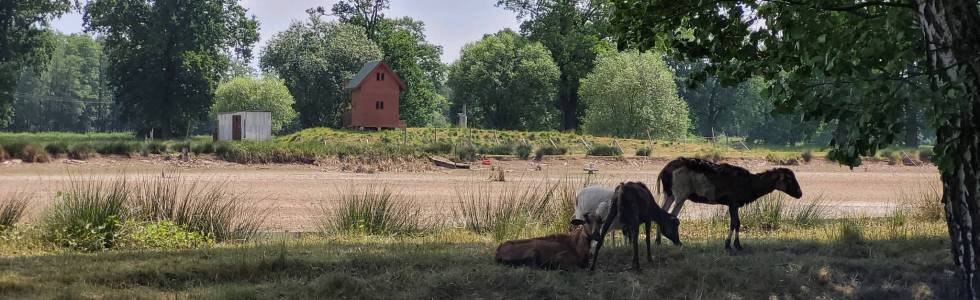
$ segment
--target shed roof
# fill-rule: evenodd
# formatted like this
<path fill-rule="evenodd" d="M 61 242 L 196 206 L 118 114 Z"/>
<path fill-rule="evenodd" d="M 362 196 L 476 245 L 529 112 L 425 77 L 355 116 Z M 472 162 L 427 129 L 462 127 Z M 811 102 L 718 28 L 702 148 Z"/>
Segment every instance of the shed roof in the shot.
<path fill-rule="evenodd" d="M 391 74 L 393 74 L 396 82 L 401 89 L 405 89 L 405 85 L 395 72 L 389 68 L 387 64 L 380 60 L 375 61 L 371 61 L 365 64 L 355 76 L 349 81 L 345 87 L 345 90 L 351 90 L 355 89 L 360 86 L 365 79 L 376 69 L 381 66 L 383 66 L 389 70 L 391 70 Z"/>

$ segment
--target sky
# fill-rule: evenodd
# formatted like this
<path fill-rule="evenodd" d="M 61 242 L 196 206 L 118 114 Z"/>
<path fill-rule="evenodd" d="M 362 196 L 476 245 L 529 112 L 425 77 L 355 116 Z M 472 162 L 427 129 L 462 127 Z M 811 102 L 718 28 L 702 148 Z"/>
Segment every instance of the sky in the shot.
<path fill-rule="evenodd" d="M 408 16 L 426 23 L 427 38 L 429 42 L 443 47 L 442 62 L 449 63 L 454 61 L 465 44 L 479 40 L 484 34 L 493 33 L 506 28 L 518 29 L 520 22 L 514 13 L 495 6 L 496 0 L 391 0 L 391 7 L 386 13 L 387 17 L 394 18 Z M 257 54 L 265 47 L 265 43 L 276 33 L 285 30 L 294 21 L 301 21 L 307 18 L 306 9 L 318 6 L 323 6 L 328 9 L 337 1 L 325 0 L 242 0 L 241 5 L 249 10 L 249 14 L 254 14 L 260 22 L 261 39 L 256 46 Z M 74 33 L 83 31 L 82 17 L 80 13 L 72 13 L 52 22 L 54 28 L 65 33 Z"/>

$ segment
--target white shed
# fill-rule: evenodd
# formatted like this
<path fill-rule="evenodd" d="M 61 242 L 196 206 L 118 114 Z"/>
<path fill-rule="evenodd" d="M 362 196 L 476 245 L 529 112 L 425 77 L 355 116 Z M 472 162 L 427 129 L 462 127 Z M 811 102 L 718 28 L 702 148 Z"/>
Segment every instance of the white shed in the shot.
<path fill-rule="evenodd" d="M 218 114 L 218 120 L 217 141 L 235 141 L 242 140 L 265 141 L 271 140 L 272 136 L 271 127 L 272 126 L 271 113 L 263 111 L 244 111 L 240 112 L 227 112 Z"/>

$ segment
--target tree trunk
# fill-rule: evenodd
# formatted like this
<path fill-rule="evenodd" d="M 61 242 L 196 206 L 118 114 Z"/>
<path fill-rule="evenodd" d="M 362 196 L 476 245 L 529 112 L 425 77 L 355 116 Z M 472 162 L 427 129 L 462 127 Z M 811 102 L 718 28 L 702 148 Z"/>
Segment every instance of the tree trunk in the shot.
<path fill-rule="evenodd" d="M 564 75 L 562 75 L 562 81 L 559 86 L 558 105 L 562 117 L 561 130 L 574 130 L 579 127 L 578 110 L 578 96 L 577 85 L 568 84 L 569 79 Z"/>
<path fill-rule="evenodd" d="M 940 157 L 939 164 L 943 185 L 943 196 L 950 236 L 953 259 L 961 278 L 962 296 L 967 299 L 977 299 L 979 283 L 976 272 L 978 264 L 977 253 L 980 248 L 980 232 L 974 224 L 980 225 L 980 166 L 980 114 L 980 28 L 980 15 L 976 0 L 917 0 L 919 22 L 928 46 L 927 58 L 930 67 L 935 74 L 932 78 L 933 83 L 946 98 L 937 100 L 936 109 L 944 121 L 938 126 L 936 152 Z"/>
<path fill-rule="evenodd" d="M 904 143 L 906 147 L 919 147 L 920 143 L 920 137 L 921 119 L 919 115 L 920 110 L 916 104 L 912 101 L 909 101 L 905 106 L 904 113 L 905 111 L 905 132 Z"/>

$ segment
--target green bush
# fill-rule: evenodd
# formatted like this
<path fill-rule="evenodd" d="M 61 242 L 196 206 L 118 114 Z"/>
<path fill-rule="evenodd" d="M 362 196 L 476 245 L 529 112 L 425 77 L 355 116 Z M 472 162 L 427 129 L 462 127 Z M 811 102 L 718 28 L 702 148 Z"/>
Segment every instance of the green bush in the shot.
<path fill-rule="evenodd" d="M 437 142 L 431 143 L 425 145 L 422 150 L 423 152 L 431 154 L 449 154 L 453 152 L 453 144 L 446 142 Z"/>
<path fill-rule="evenodd" d="M 56 158 L 60 157 L 68 152 L 68 145 L 63 142 L 57 142 L 53 143 L 45 144 L 44 150 L 53 157 Z"/>
<path fill-rule="evenodd" d="M 3 147 L 6 153 L 12 158 L 20 158 L 19 156 L 23 151 L 24 147 L 26 147 L 28 143 L 24 142 L 13 142 L 9 143 L 4 143 Z"/>
<path fill-rule="evenodd" d="M 567 154 L 568 150 L 566 147 L 560 146 L 557 147 L 549 145 L 550 146 L 545 146 L 537 149 L 535 153 L 535 160 L 541 160 L 544 156 L 555 155 L 563 155 Z"/>
<path fill-rule="evenodd" d="M 81 160 L 86 160 L 92 158 L 95 154 L 95 150 L 87 143 L 79 143 L 71 146 L 68 152 L 68 156 L 70 159 Z"/>
<path fill-rule="evenodd" d="M 187 249 L 213 245 L 213 241 L 205 235 L 197 231 L 193 231 L 170 220 L 161 220 L 163 221 L 146 222 L 127 221 L 123 223 L 115 243 L 115 248 L 122 249 Z"/>
<path fill-rule="evenodd" d="M 587 155 L 594 156 L 622 156 L 623 154 L 620 148 L 608 145 L 600 144 L 595 144 L 587 153 Z"/>
<path fill-rule="evenodd" d="M 151 142 L 146 142 L 141 146 L 145 148 L 147 153 L 154 154 L 163 154 L 167 152 L 168 148 L 166 144 L 162 142 L 158 141 L 149 141 Z"/>
<path fill-rule="evenodd" d="M 201 142 L 203 143 L 198 143 L 194 144 L 192 148 L 192 152 L 196 155 L 207 154 L 211 154 L 215 153 L 215 146 L 213 142 Z"/>
<path fill-rule="evenodd" d="M 61 246 L 84 251 L 97 251 L 107 249 L 112 247 L 121 224 L 125 209 L 125 204 L 128 194 L 125 180 L 118 180 L 111 183 L 106 183 L 98 181 L 85 181 L 72 179 L 67 192 L 59 193 L 51 207 L 41 221 L 43 236 L 49 241 Z"/>
<path fill-rule="evenodd" d="M 646 157 L 650 156 L 652 152 L 651 148 L 647 147 L 642 147 L 637 149 L 635 155 L 637 156 Z"/>
<path fill-rule="evenodd" d="M 813 153 L 811 149 L 806 149 L 808 150 L 804 150 L 800 155 L 800 156 L 805 163 L 810 163 L 813 158 Z"/>
<path fill-rule="evenodd" d="M 102 155 L 114 155 L 129 156 L 133 153 L 138 151 L 137 144 L 131 142 L 121 141 L 114 141 L 112 142 L 106 142 L 100 143 L 97 147 L 96 152 Z"/>
<path fill-rule="evenodd" d="M 512 155 L 514 152 L 514 147 L 513 143 L 501 143 L 499 144 L 495 144 L 488 146 L 481 146 L 479 152 L 479 153 L 489 155 Z"/>
<path fill-rule="evenodd" d="M 20 157 L 24 162 L 33 163 L 45 163 L 50 161 L 50 157 L 48 155 L 40 145 L 34 144 L 28 144 L 22 148 L 22 153 L 21 151 Z"/>
<path fill-rule="evenodd" d="M 174 152 L 180 153 L 183 149 L 187 149 L 189 153 L 192 152 L 193 148 L 190 142 L 186 141 L 182 141 L 180 142 L 174 143 L 171 148 Z"/>
<path fill-rule="evenodd" d="M 919 152 L 918 156 L 920 161 L 927 162 L 932 162 L 935 154 L 933 148 L 922 148 Z"/>
<path fill-rule="evenodd" d="M 455 152 L 456 158 L 462 161 L 475 161 L 478 157 L 478 152 L 476 147 L 469 143 L 463 143 L 455 146 Z"/>
<path fill-rule="evenodd" d="M 515 152 L 516 156 L 523 160 L 525 160 L 529 159 L 532 149 L 531 145 L 529 144 L 523 143 L 519 143 L 515 148 Z"/>

